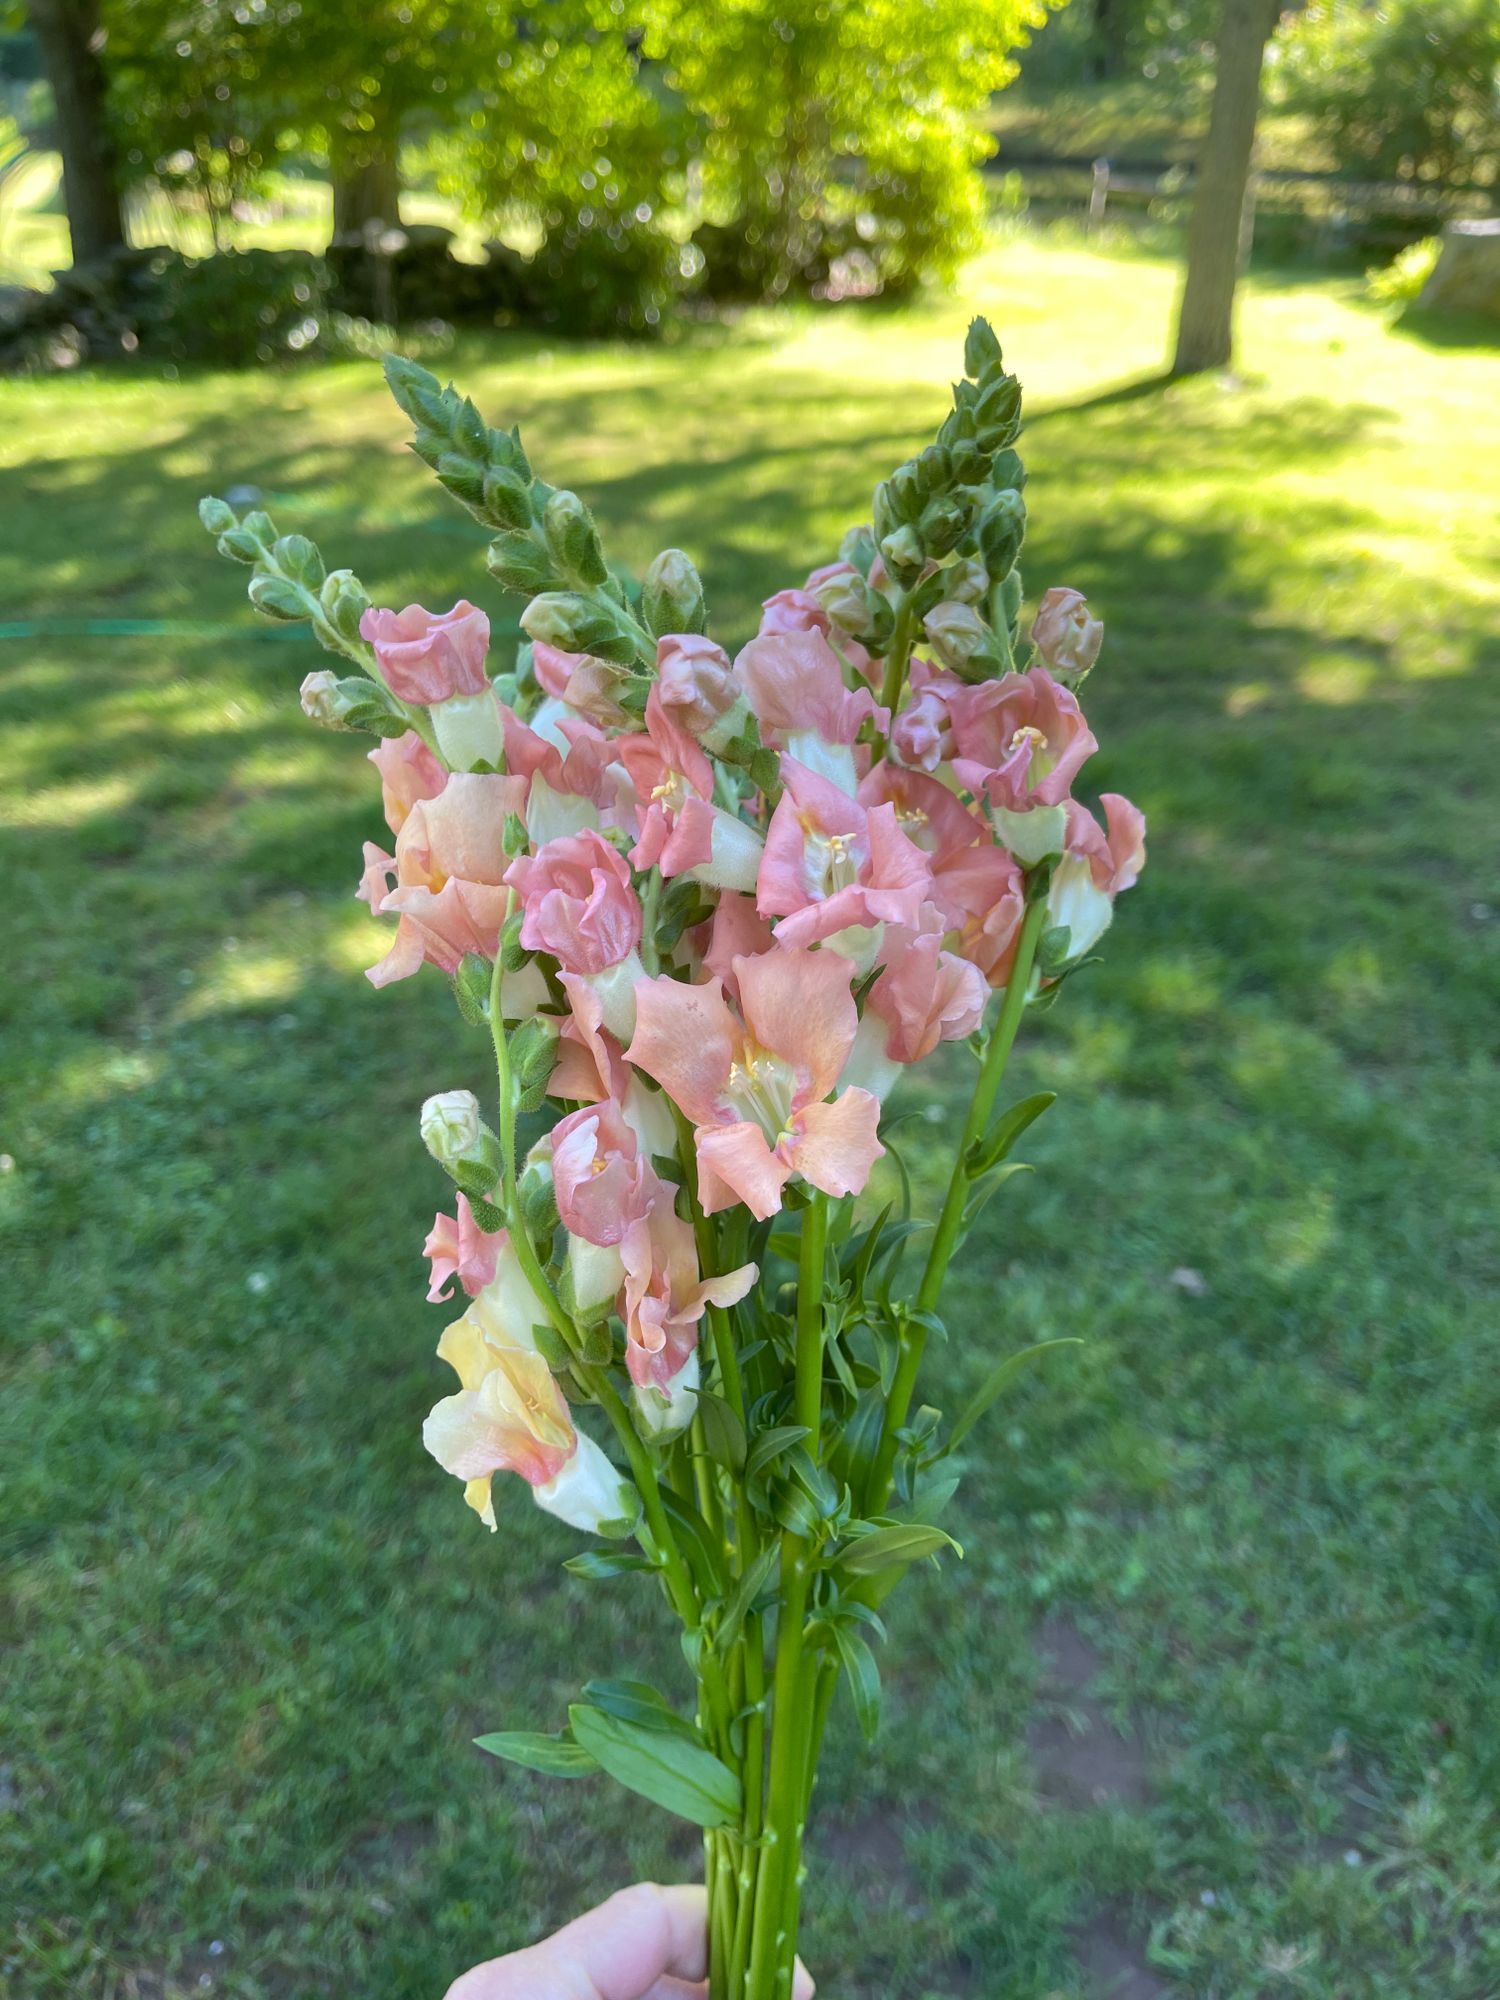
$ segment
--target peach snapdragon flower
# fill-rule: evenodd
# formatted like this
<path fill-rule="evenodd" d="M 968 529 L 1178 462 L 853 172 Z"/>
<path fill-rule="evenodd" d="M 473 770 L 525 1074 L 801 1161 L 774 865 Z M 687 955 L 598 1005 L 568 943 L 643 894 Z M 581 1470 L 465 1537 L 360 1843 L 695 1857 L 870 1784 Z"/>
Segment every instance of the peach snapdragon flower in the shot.
<path fill-rule="evenodd" d="M 754 888 L 761 855 L 761 840 L 749 826 L 713 803 L 714 768 L 695 736 L 678 721 L 654 685 L 645 710 L 646 734 L 623 738 L 615 745 L 636 789 L 638 838 L 630 858 L 638 870 L 658 866 L 664 879 L 685 873 L 713 887 L 742 891 Z"/>
<path fill-rule="evenodd" d="M 951 768 L 962 786 L 988 803 L 1000 837 L 1023 864 L 1032 865 L 1061 850 L 1065 816 L 1063 808 L 1079 771 L 1098 746 L 1074 694 L 1039 666 L 962 690 L 948 699 L 955 749 Z"/>
<path fill-rule="evenodd" d="M 364 844 L 365 867 L 358 893 L 375 914 L 399 916 L 397 934 L 388 954 L 366 974 L 376 987 L 413 975 L 427 961 L 451 975 L 468 952 L 493 958 L 505 909 L 503 829 L 506 817 L 524 808 L 526 787 L 522 778 L 455 773 L 435 797 L 417 799 L 403 818 L 392 856 L 371 843 Z"/>
<path fill-rule="evenodd" d="M 666 977 L 644 980 L 637 987 L 637 1029 L 627 1059 L 657 1080 L 694 1126 L 701 1205 L 712 1214 L 741 1201 L 761 1220 L 779 1211 L 783 1187 L 795 1173 L 831 1195 L 861 1192 L 882 1149 L 876 1136 L 880 1106 L 869 1092 L 852 1086 L 828 1102 L 841 1077 L 858 1025 L 848 963 L 836 954 L 778 945 L 766 954 L 733 960 L 740 1012 L 731 1011 L 718 979 L 691 986 Z"/>
<path fill-rule="evenodd" d="M 1075 957 L 1089 950 L 1110 926 L 1116 894 L 1133 886 L 1145 864 L 1145 818 L 1138 808 L 1121 795 L 1107 793 L 1100 796 L 1106 815 L 1107 833 L 1084 806 L 1070 800 L 1067 810 L 1067 829 L 1062 859 L 1054 866 L 1048 892 L 1048 921 L 1050 926 L 1066 926 L 1069 933 L 1069 955 Z"/>
<path fill-rule="evenodd" d="M 928 857 L 902 832 L 893 803 L 861 804 L 831 781 L 785 755 L 781 768 L 786 787 L 769 824 L 757 885 L 757 904 L 760 914 L 782 918 L 775 931 L 779 943 L 796 946 L 824 941 L 862 967 L 874 961 L 881 925 L 888 922 L 914 926 L 931 889 L 932 871 Z"/>

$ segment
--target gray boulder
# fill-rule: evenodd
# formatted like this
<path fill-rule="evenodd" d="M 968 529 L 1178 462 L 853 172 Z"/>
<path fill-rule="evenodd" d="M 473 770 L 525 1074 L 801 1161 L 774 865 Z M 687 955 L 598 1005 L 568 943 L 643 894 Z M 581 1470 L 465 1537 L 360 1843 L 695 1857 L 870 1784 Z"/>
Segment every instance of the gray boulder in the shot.
<path fill-rule="evenodd" d="M 1500 218 L 1451 222 L 1444 226 L 1440 256 L 1421 293 L 1419 306 L 1482 314 L 1500 321 Z"/>

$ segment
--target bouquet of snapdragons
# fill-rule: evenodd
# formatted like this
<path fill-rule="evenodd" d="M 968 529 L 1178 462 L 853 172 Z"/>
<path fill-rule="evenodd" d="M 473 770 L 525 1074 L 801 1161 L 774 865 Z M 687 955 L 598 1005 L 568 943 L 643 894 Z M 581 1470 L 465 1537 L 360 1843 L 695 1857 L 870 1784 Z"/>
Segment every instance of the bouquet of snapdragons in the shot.
<path fill-rule="evenodd" d="M 433 1301 L 465 1299 L 436 1348 L 458 1381 L 425 1420 L 424 1442 L 486 1528 L 498 1528 L 496 1474 L 514 1474 L 540 1506 L 598 1540 L 566 1565 L 583 1579 L 652 1576 L 678 1618 L 697 1696 L 692 1715 L 634 1679 L 590 1681 L 555 1734 L 521 1729 L 479 1739 L 497 1757 L 566 1778 L 598 1771 L 704 1829 L 713 2000 L 787 2000 L 794 1972 L 806 1822 L 829 1709 L 842 1680 L 866 1733 L 878 1726 L 880 1605 L 911 1564 L 958 1550 L 939 1518 L 956 1485 L 951 1454 L 1039 1345 L 1003 1355 L 952 1420 L 916 1398 L 948 1267 L 1048 1094 L 1000 1108 L 1005 1065 L 1026 1009 L 1047 1006 L 1089 954 L 1144 862 L 1142 815 L 1106 794 L 1103 826 L 1072 790 L 1096 745 L 1077 698 L 1103 633 L 1077 591 L 1047 590 L 1022 641 L 1020 390 L 987 323 L 976 320 L 938 439 L 884 482 L 836 560 L 765 602 L 759 632 L 732 658 L 708 632 L 702 584 L 688 556 L 668 549 L 638 581 L 607 561 L 586 504 L 535 475 L 519 439 L 412 362 L 390 358 L 387 379 L 436 478 L 493 533 L 489 570 L 527 602 L 514 666 L 495 672 L 483 610 L 378 609 L 348 570 L 327 573 L 312 543 L 211 499 L 200 510 L 222 553 L 252 566 L 251 601 L 268 617 L 302 621 L 355 672 L 309 674 L 301 701 L 314 722 L 370 734 L 394 849 L 367 843 L 359 895 L 396 930 L 370 978 L 378 987 L 436 966 L 485 1051 L 488 1105 L 467 1088 L 440 1090 L 422 1107 L 421 1138 L 456 1190 L 426 1239 Z M 937 1216 L 859 1200 L 882 1153 L 882 1105 L 903 1074 L 948 1040 L 975 1059 Z"/>

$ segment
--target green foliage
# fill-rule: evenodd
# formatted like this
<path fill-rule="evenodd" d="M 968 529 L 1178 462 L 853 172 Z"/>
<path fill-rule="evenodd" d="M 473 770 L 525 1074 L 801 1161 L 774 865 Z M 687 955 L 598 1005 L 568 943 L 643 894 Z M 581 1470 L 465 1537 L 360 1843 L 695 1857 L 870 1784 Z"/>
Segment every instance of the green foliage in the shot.
<path fill-rule="evenodd" d="M 1500 179 L 1500 8 L 1491 0 L 1384 0 L 1378 8 L 1315 0 L 1304 12 L 1291 16 L 1274 73 L 1280 98 L 1291 109 L 1311 116 L 1342 170 L 1367 177 L 1440 184 L 1453 182 L 1492 186 Z"/>
<path fill-rule="evenodd" d="M 1409 245 L 1389 263 L 1368 271 L 1366 281 L 1370 296 L 1382 305 L 1401 308 L 1415 302 L 1435 267 L 1441 252 L 1441 237 L 1433 235 Z"/>
<path fill-rule="evenodd" d="M 777 0 L 735 0 L 706 10 L 691 0 L 645 0 L 646 53 L 656 59 L 697 124 L 707 219 L 719 229 L 704 240 L 711 288 L 775 296 L 806 282 L 836 289 L 900 288 L 923 276 L 949 274 L 975 239 L 983 202 L 976 166 L 990 148 L 978 121 L 991 96 L 1015 75 L 1012 52 L 1045 17 L 1043 0 L 829 0 L 827 5 L 789 10 Z"/>

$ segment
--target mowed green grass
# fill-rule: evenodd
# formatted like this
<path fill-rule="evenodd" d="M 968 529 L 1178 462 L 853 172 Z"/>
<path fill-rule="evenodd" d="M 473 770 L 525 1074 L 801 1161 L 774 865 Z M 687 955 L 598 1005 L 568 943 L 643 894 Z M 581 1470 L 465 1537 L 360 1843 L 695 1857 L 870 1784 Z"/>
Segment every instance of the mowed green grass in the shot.
<path fill-rule="evenodd" d="M 1482 2000 L 1500 1993 L 1495 1223 L 1500 358 L 1450 326 L 1395 333 L 1335 284 L 1255 284 L 1244 312 L 1246 383 L 1145 386 L 1167 344 L 1173 271 L 1019 239 L 972 267 L 953 299 L 914 311 L 768 319 L 652 351 L 494 341 L 451 364 L 493 421 L 519 419 L 543 473 L 585 492 L 623 559 L 682 542 L 701 559 L 721 635 L 742 640 L 761 597 L 827 556 L 879 477 L 937 422 L 970 312 L 991 312 L 1029 389 L 1030 585 L 1079 584 L 1110 621 L 1088 708 L 1103 746 L 1088 781 L 1135 796 L 1151 818 L 1151 863 L 1094 966 L 1026 1033 L 1013 1090 L 1061 1093 L 964 1257 L 924 1393 L 949 1408 L 996 1355 L 1043 1335 L 1080 1334 L 976 1434 L 956 1525 L 968 1553 L 894 1600 L 884 1735 L 868 1754 L 842 1711 L 825 1768 L 806 1950 L 832 2000 L 1084 2000 L 1113 1975 L 1190 2000 Z M 359 741 L 313 732 L 294 693 L 316 652 L 254 623 L 193 517 L 199 494 L 247 483 L 390 603 L 471 595 L 507 616 L 480 564 L 483 540 L 411 459 L 373 367 L 13 384 L 0 388 L 0 620 L 206 621 L 209 631 L 0 640 L 0 789 L 7 897 L 0 1243 L 5 1269 L 5 1674 L 0 1684 L 0 1984 L 9 1995 L 419 1998 L 634 1876 L 694 1872 L 691 1833 L 598 1782 L 549 1785 L 473 1752 L 480 1729 L 554 1725 L 583 1677 L 617 1670 L 685 1689 L 667 1618 L 634 1579 L 587 1586 L 558 1568 L 577 1542 L 513 1491 L 490 1539 L 420 1447 L 420 1418 L 445 1385 L 418 1246 L 443 1189 L 415 1134 L 427 1091 L 485 1081 L 483 1050 L 436 977 L 375 994 L 360 975 L 381 944 L 352 888 L 380 815 Z M 965 1057 L 917 1087 L 906 1147 L 930 1195 Z M 1085 1690 L 1046 1676 L 1041 1621 L 1098 1672 Z"/>

